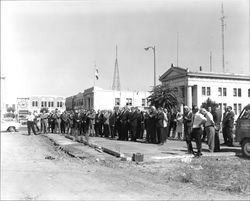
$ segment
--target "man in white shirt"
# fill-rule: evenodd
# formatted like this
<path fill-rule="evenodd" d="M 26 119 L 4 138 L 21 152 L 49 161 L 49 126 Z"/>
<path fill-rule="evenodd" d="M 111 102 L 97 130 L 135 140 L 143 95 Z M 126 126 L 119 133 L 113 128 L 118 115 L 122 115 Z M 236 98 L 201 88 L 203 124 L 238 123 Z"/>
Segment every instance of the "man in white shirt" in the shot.
<path fill-rule="evenodd" d="M 201 126 L 206 123 L 207 120 L 206 119 L 199 111 L 199 108 L 196 106 L 194 106 L 193 109 L 193 119 L 192 134 L 192 138 L 195 138 L 197 148 L 197 152 L 196 156 L 199 157 L 202 155 L 201 150 L 201 140 L 202 132 L 202 128 Z"/>
<path fill-rule="evenodd" d="M 209 149 L 210 152 L 214 152 L 215 140 L 215 130 L 214 125 L 215 125 L 212 114 L 205 109 L 206 108 L 201 108 L 200 112 L 202 113 L 207 120 L 204 126 L 205 131 L 207 136 L 207 138 Z"/>
<path fill-rule="evenodd" d="M 30 112 L 29 113 L 27 117 L 27 121 L 28 135 L 31 135 L 31 128 L 34 134 L 35 135 L 36 135 L 35 126 L 34 128 L 34 123 L 35 115 Z"/>

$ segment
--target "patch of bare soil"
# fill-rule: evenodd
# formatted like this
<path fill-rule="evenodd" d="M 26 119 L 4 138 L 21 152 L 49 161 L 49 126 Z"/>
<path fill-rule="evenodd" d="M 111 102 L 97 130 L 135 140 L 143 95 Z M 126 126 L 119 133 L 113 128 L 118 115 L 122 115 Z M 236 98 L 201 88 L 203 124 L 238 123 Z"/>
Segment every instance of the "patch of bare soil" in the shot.
<path fill-rule="evenodd" d="M 128 172 L 129 175 L 133 175 L 137 177 L 141 177 L 151 182 L 164 185 L 166 184 L 176 188 L 187 185 L 195 188 L 225 192 L 233 194 L 246 195 L 250 195 L 250 162 L 249 160 L 237 157 L 202 157 L 184 161 L 166 161 L 146 163 L 141 163 L 137 164 L 132 162 L 122 163 L 113 163 L 103 162 L 102 165 L 122 170 Z"/>

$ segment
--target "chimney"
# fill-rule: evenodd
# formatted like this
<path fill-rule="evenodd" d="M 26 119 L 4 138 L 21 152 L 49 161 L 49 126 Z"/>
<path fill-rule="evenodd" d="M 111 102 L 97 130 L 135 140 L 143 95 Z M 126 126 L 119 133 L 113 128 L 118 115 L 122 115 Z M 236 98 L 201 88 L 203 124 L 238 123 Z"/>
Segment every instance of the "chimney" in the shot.
<path fill-rule="evenodd" d="M 173 63 L 172 65 L 171 63 L 171 68 L 174 67 Z"/>
<path fill-rule="evenodd" d="M 202 66 L 200 66 L 200 71 L 202 71 Z"/>

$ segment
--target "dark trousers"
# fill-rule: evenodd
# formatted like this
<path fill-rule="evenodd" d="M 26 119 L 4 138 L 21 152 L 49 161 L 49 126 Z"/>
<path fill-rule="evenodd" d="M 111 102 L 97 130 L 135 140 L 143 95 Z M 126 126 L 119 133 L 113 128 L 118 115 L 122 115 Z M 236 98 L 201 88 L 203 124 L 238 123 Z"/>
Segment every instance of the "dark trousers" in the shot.
<path fill-rule="evenodd" d="M 137 137 L 136 132 L 137 134 L 137 125 L 130 125 L 131 137 L 131 141 L 136 141 Z"/>
<path fill-rule="evenodd" d="M 226 127 L 223 126 L 222 130 L 224 142 L 226 145 L 228 143 L 228 139 L 227 134 Z"/>
<path fill-rule="evenodd" d="M 122 123 L 121 126 L 121 140 L 126 140 L 127 142 L 128 138 L 128 125 L 126 123 Z"/>
<path fill-rule="evenodd" d="M 163 138 L 163 127 L 158 127 L 156 128 L 157 136 L 157 143 L 159 144 L 160 143 L 164 143 Z"/>
<path fill-rule="evenodd" d="M 110 133 L 110 128 L 109 124 L 104 124 L 104 135 L 105 137 L 109 137 Z"/>
<path fill-rule="evenodd" d="M 119 125 L 117 125 L 118 139 L 121 140 L 122 138 L 122 131 L 120 123 Z"/>
<path fill-rule="evenodd" d="M 31 129 L 32 131 L 36 136 L 35 126 L 34 128 L 34 122 L 32 121 L 27 121 L 28 134 L 30 135 L 31 133 Z"/>
<path fill-rule="evenodd" d="M 202 134 L 202 129 L 200 128 L 193 128 L 192 133 L 191 132 L 192 139 L 195 139 L 197 149 L 197 153 L 200 154 L 201 152 L 201 143 L 202 145 L 201 140 L 201 139 L 203 132 Z"/>
<path fill-rule="evenodd" d="M 215 131 L 215 137 L 214 141 L 215 139 L 214 146 L 214 151 L 216 152 L 220 152 L 220 144 L 219 135 L 219 131 Z"/>
<path fill-rule="evenodd" d="M 226 127 L 227 142 L 228 145 L 232 145 L 233 143 L 233 128 L 231 127 Z"/>
<path fill-rule="evenodd" d="M 66 129 L 66 121 L 65 123 L 62 119 L 61 124 L 61 133 L 65 133 Z"/>
<path fill-rule="evenodd" d="M 193 150 L 191 140 L 192 139 L 191 134 L 192 128 L 189 126 L 184 125 L 184 135 L 186 142 L 188 150 L 189 153 L 193 152 Z"/>
<path fill-rule="evenodd" d="M 163 128 L 162 139 L 163 143 L 167 141 L 168 131 L 169 130 L 168 126 Z"/>
<path fill-rule="evenodd" d="M 115 138 L 115 136 L 116 130 L 115 125 L 111 125 L 113 126 L 110 126 L 111 136 L 111 138 Z"/>

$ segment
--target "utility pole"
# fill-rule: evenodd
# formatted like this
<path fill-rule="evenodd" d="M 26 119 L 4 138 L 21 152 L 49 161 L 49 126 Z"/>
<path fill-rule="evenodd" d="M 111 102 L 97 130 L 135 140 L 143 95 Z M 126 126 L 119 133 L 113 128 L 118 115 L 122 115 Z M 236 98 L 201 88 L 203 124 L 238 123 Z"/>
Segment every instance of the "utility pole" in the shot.
<path fill-rule="evenodd" d="M 220 17 L 221 23 L 221 32 L 222 36 L 221 34 L 222 38 L 222 64 L 223 72 L 225 72 L 225 67 L 224 52 L 224 30 L 225 24 L 224 19 L 225 19 L 223 7 L 223 3 L 222 2 L 221 9 L 221 19 Z"/>
<path fill-rule="evenodd" d="M 178 66 L 179 53 L 179 32 L 177 32 L 177 68 L 179 65 Z"/>

